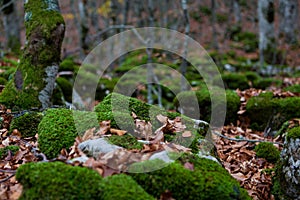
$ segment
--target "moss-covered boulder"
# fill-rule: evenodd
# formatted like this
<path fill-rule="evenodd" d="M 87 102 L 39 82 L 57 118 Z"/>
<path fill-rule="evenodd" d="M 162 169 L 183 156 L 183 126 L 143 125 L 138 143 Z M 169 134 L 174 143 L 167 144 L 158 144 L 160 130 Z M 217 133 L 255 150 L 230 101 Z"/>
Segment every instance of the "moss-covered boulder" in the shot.
<path fill-rule="evenodd" d="M 143 148 L 143 144 L 137 141 L 137 138 L 133 136 L 132 135 L 127 133 L 128 134 L 122 135 L 124 136 L 113 135 L 107 138 L 110 143 L 127 149 L 137 149 L 141 150 Z"/>
<path fill-rule="evenodd" d="M 51 200 L 66 199 L 99 199 L 101 192 L 101 186 L 100 184 L 102 179 L 100 175 L 96 172 L 92 170 L 86 168 L 80 167 L 73 167 L 60 162 L 40 162 L 38 163 L 28 163 L 20 166 L 17 171 L 16 176 L 17 180 L 22 184 L 23 188 L 22 194 L 20 199 L 47 199 Z"/>
<path fill-rule="evenodd" d="M 129 176 L 124 174 L 118 174 L 120 175 L 115 175 L 104 178 L 101 183 L 101 188 L 102 192 L 100 194 L 100 198 L 97 199 L 110 200 L 117 200 L 115 199 L 122 200 L 154 200 L 155 198 L 150 195 L 146 192 L 144 190 L 140 185 Z"/>
<path fill-rule="evenodd" d="M 60 88 L 63 94 L 64 98 L 67 102 L 72 102 L 72 93 L 73 87 L 71 83 L 66 79 L 62 77 L 58 77 L 56 80 L 56 82 Z"/>
<path fill-rule="evenodd" d="M 249 88 L 250 87 L 246 76 L 244 74 L 238 73 L 226 73 L 222 75 L 222 79 L 225 87 L 227 89 L 234 89 L 234 90 L 238 88 L 241 90 L 244 90 Z M 214 84 L 216 84 L 219 82 L 215 82 L 214 80 Z"/>
<path fill-rule="evenodd" d="M 146 173 L 134 173 L 130 174 L 145 190 L 147 192 L 157 198 L 159 198 L 161 194 L 168 191 L 174 199 L 191 199 L 195 200 L 197 199 L 202 200 L 207 199 L 222 199 L 226 200 L 239 199 L 250 199 L 246 191 L 240 187 L 239 183 L 235 179 L 231 177 L 229 173 L 217 163 L 208 159 L 200 158 L 191 161 L 194 166 L 194 170 L 185 169 L 182 164 L 178 162 L 172 163 L 162 169 Z M 132 165 L 134 172 L 138 169 L 144 170 L 145 168 L 154 166 L 161 165 L 163 161 L 157 160 L 152 160 Z"/>
<path fill-rule="evenodd" d="M 38 127 L 38 131 L 39 135 L 38 140 L 38 145 L 40 149 L 47 157 L 52 158 L 56 157 L 59 153 L 62 148 L 68 149 L 74 143 L 74 139 L 79 135 L 82 136 L 85 131 L 90 128 L 99 126 L 96 117 L 95 113 L 91 112 L 76 111 L 72 112 L 73 111 L 66 109 L 60 108 L 58 109 L 48 109 L 46 112 L 44 117 L 40 123 Z"/>
<path fill-rule="evenodd" d="M 253 83 L 253 87 L 257 88 L 258 89 L 265 89 L 271 86 L 281 87 L 280 86 L 282 85 L 282 81 L 274 78 L 260 78 L 256 80 Z"/>
<path fill-rule="evenodd" d="M 4 157 L 7 156 L 9 151 L 13 154 L 14 154 L 19 150 L 19 146 L 11 145 L 9 146 L 7 146 L 3 148 L 0 148 L 0 159 L 6 158 Z"/>
<path fill-rule="evenodd" d="M 289 91 L 295 93 L 300 93 L 300 84 L 297 84 L 290 86 L 283 89 L 285 91 Z"/>
<path fill-rule="evenodd" d="M 217 95 L 218 90 L 212 90 L 217 93 L 214 94 L 215 100 L 215 107 L 213 109 L 212 107 L 211 95 L 209 90 L 205 88 L 195 92 L 193 91 L 187 91 L 179 93 L 174 100 L 174 103 L 177 108 L 180 106 L 178 102 L 183 102 L 183 104 L 188 105 L 189 105 L 190 99 L 195 95 L 196 95 L 198 102 L 200 113 L 200 119 L 204 120 L 208 122 L 211 120 L 211 115 L 212 109 L 218 110 L 220 105 L 225 104 L 224 99 Z M 237 117 L 237 113 L 239 109 L 240 103 L 240 99 L 236 92 L 231 90 L 227 90 L 225 91 L 226 95 L 226 110 L 222 111 L 221 109 L 220 112 L 226 112 L 226 116 L 225 121 L 226 124 L 231 123 L 236 123 Z M 194 117 L 189 115 L 189 109 L 194 110 L 195 108 L 190 107 L 192 108 L 182 108 L 185 110 L 184 112 L 187 116 Z"/>
<path fill-rule="evenodd" d="M 251 127 L 256 130 L 264 130 L 267 126 L 274 130 L 278 130 L 284 122 L 292 118 L 296 117 L 300 117 L 300 97 L 278 98 L 274 98 L 272 92 L 267 93 L 263 93 L 258 96 L 251 97 L 248 101 L 246 107 L 247 115 L 251 121 Z"/>
<path fill-rule="evenodd" d="M 299 172 L 300 166 L 300 156 L 299 152 L 300 146 L 300 127 L 296 127 L 289 129 L 287 134 L 285 140 L 283 149 L 280 155 L 280 159 L 276 167 L 276 175 L 273 181 L 273 193 L 276 197 L 276 199 L 283 200 L 290 200 L 299 199 L 300 193 L 300 176 Z"/>
<path fill-rule="evenodd" d="M 156 116 L 160 114 L 165 115 L 172 119 L 181 114 L 178 113 L 168 112 L 163 109 L 158 107 L 159 106 L 150 105 L 139 100 L 135 98 L 128 97 L 117 93 L 110 94 L 100 103 L 94 109 L 97 114 L 99 121 L 111 120 L 111 126 L 114 128 L 119 128 L 127 130 L 132 133 L 134 126 L 134 122 L 131 113 L 134 112 L 139 119 L 149 121 L 152 119 L 151 123 L 154 128 L 152 129 L 158 128 L 162 125 L 156 120 Z M 113 98 L 113 103 L 112 101 Z"/>
<path fill-rule="evenodd" d="M 14 129 L 18 129 L 21 133 L 22 137 L 31 137 L 36 136 L 34 135 L 38 133 L 38 126 L 40 122 L 43 117 L 43 114 L 38 112 L 26 112 L 26 113 L 18 117 L 12 119 L 12 121 L 10 127 L 10 134 Z"/>
<path fill-rule="evenodd" d="M 265 158 L 266 160 L 270 162 L 275 163 L 279 160 L 280 152 L 272 143 L 266 142 L 262 142 L 256 146 L 254 150 L 256 151 L 256 155 L 261 158 Z"/>

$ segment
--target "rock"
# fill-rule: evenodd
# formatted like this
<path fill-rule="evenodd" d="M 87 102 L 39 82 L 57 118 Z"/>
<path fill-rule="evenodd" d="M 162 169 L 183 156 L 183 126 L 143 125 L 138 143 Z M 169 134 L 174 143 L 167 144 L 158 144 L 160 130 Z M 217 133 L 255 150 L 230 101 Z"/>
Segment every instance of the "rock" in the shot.
<path fill-rule="evenodd" d="M 109 143 L 106 139 L 102 138 L 97 138 L 99 139 L 89 140 L 85 141 L 79 144 L 78 147 L 79 149 L 88 155 L 90 155 L 97 158 L 100 153 L 107 153 L 121 148 L 121 147 Z"/>
<path fill-rule="evenodd" d="M 170 158 L 167 151 L 165 150 L 157 153 L 155 153 L 148 159 L 150 160 L 159 159 L 167 163 L 171 163 L 175 161 L 171 159 Z"/>

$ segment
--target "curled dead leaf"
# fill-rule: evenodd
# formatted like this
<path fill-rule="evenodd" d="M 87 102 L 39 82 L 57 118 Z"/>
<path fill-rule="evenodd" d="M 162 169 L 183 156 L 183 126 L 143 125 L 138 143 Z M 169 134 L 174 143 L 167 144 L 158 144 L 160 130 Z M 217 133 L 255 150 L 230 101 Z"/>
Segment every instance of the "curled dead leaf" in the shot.
<path fill-rule="evenodd" d="M 119 136 L 121 136 L 127 133 L 127 131 L 123 130 L 121 130 L 110 128 L 109 132 L 110 130 L 110 133 L 115 134 Z"/>

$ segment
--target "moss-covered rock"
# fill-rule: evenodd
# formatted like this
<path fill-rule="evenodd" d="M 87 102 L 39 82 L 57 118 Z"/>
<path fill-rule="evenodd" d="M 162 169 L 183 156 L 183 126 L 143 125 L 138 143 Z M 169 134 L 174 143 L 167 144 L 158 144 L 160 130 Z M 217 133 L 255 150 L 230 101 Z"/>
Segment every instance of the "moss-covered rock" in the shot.
<path fill-rule="evenodd" d="M 282 85 L 282 81 L 277 79 L 271 78 L 260 78 L 253 82 L 253 86 L 258 89 L 265 89 L 271 86 L 281 87 L 280 86 Z"/>
<path fill-rule="evenodd" d="M 240 90 L 244 90 L 249 88 L 250 87 L 246 76 L 244 74 L 234 73 L 227 73 L 222 75 L 222 79 L 224 83 L 226 89 L 235 89 L 239 88 Z M 214 80 L 214 84 L 216 84 L 215 82 Z"/>
<path fill-rule="evenodd" d="M 222 199 L 226 200 L 239 199 L 250 199 L 250 198 L 245 190 L 240 188 L 239 183 L 231 177 L 229 173 L 218 164 L 212 160 L 198 158 L 196 162 L 193 163 L 195 169 L 192 171 L 185 168 L 178 162 L 171 164 L 161 169 L 147 173 L 138 173 L 130 174 L 145 190 L 147 192 L 157 198 L 159 198 L 162 193 L 169 191 L 174 199 Z M 134 171 L 139 168 L 143 170 L 147 167 L 161 165 L 163 161 L 157 160 L 153 160 L 142 163 L 133 164 Z"/>
<path fill-rule="evenodd" d="M 300 93 L 300 84 L 297 84 L 290 86 L 283 89 L 285 91 L 289 91 L 295 93 Z"/>
<path fill-rule="evenodd" d="M 27 112 L 21 116 L 18 117 L 13 119 L 10 126 L 10 134 L 14 129 L 18 129 L 21 133 L 23 138 L 24 137 L 31 137 L 36 136 L 34 135 L 38 133 L 38 126 L 40 122 L 43 117 L 43 115 L 42 113 L 34 112 Z"/>
<path fill-rule="evenodd" d="M 109 200 L 117 200 L 115 199 L 124 200 L 152 200 L 156 199 L 154 198 L 146 192 L 145 192 L 143 188 L 134 181 L 130 176 L 123 174 L 118 174 L 120 175 L 115 175 L 107 177 L 102 180 L 101 185 L 102 192 L 100 194 L 100 198 L 98 199 Z"/>
<path fill-rule="evenodd" d="M 263 93 L 258 96 L 252 97 L 249 99 L 246 106 L 247 114 L 251 121 L 252 128 L 258 130 L 264 130 L 268 124 L 273 130 L 278 130 L 284 122 L 294 117 L 300 117 L 300 97 L 278 98 L 274 98 L 272 93 L 270 92 L 268 93 Z"/>
<path fill-rule="evenodd" d="M 271 143 L 267 142 L 262 142 L 255 147 L 256 155 L 261 158 L 265 158 L 266 160 L 270 162 L 275 163 L 279 160 L 280 155 L 280 151 Z"/>
<path fill-rule="evenodd" d="M 216 103 L 215 106 L 217 107 L 212 108 L 211 95 L 209 90 L 207 89 L 202 89 L 196 92 L 192 91 L 187 91 L 179 93 L 175 99 L 173 101 L 176 107 L 179 107 L 179 101 L 186 105 L 189 105 L 190 99 L 195 95 L 196 95 L 198 102 L 200 113 L 200 119 L 204 120 L 208 122 L 210 121 L 211 117 L 211 113 L 212 109 L 217 109 L 218 111 L 218 106 L 222 104 L 225 104 L 224 100 L 219 96 L 217 95 L 218 91 L 219 90 L 214 90 L 216 94 L 214 94 L 215 99 Z M 227 90 L 225 91 L 226 95 L 226 101 L 227 105 L 225 110 L 226 114 L 225 124 L 226 123 L 236 123 L 237 117 L 237 113 L 239 109 L 240 103 L 240 99 L 236 92 L 231 90 Z M 188 111 L 189 108 L 185 108 L 185 112 L 187 116 L 194 117 L 189 115 L 189 109 Z M 196 108 L 190 108 L 192 111 Z M 221 111 L 219 112 L 224 112 L 224 111 L 219 110 Z"/>
<path fill-rule="evenodd" d="M 38 127 L 38 131 L 39 135 L 38 140 L 38 146 L 41 151 L 49 158 L 53 158 L 57 156 L 62 148 L 68 149 L 74 142 L 75 137 L 77 136 L 77 132 L 72 115 L 72 111 L 67 109 L 48 109 L 45 115 L 40 123 Z"/>
<path fill-rule="evenodd" d="M 59 67 L 59 71 L 71 71 L 73 72 L 75 68 L 74 69 L 75 65 L 75 64 L 72 58 L 67 58 L 65 59 L 61 62 Z"/>
<path fill-rule="evenodd" d="M 14 154 L 19 150 L 19 146 L 11 145 L 9 146 L 7 146 L 3 148 L 0 148 L 0 159 L 6 158 L 4 157 L 7 156 L 9 150 L 10 151 L 11 151 L 12 154 Z"/>
<path fill-rule="evenodd" d="M 73 167 L 60 162 L 40 162 L 38 163 L 28 163 L 20 166 L 17 171 L 16 176 L 17 180 L 22 184 L 23 188 L 22 194 L 20 199 L 47 199 L 51 200 L 66 199 L 99 199 L 101 192 L 101 186 L 100 184 L 102 179 L 100 175 L 96 172 L 92 170 L 86 168 L 80 167 Z"/>
<path fill-rule="evenodd" d="M 275 176 L 273 179 L 273 187 L 272 192 L 274 195 L 276 200 L 291 200 L 298 199 L 300 195 L 300 174 L 299 176 L 300 158 L 299 152 L 300 146 L 300 127 L 296 127 L 289 129 L 287 134 L 285 140 L 283 148 L 280 155 L 280 159 L 276 165 Z"/>
<path fill-rule="evenodd" d="M 141 150 L 143 148 L 143 144 L 138 142 L 136 138 L 130 134 L 126 133 L 128 134 L 122 135 L 124 136 L 113 135 L 109 137 L 108 136 L 108 141 L 113 144 L 119 146 L 120 146 L 127 149 L 137 149 Z"/>

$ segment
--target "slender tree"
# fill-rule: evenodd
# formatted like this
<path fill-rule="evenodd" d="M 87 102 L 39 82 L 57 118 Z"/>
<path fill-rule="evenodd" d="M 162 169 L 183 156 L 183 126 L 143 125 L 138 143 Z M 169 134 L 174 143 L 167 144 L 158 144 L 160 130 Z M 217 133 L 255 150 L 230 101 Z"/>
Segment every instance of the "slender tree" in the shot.
<path fill-rule="evenodd" d="M 18 13 L 16 10 L 15 2 L 12 0 L 0 0 L 0 4 L 1 6 L 0 11 L 4 14 L 3 16 L 3 20 L 6 43 L 5 44 L 5 48 L 15 52 L 20 50 L 20 30 Z"/>
<path fill-rule="evenodd" d="M 65 25 L 64 20 L 60 12 L 58 0 L 26 0 L 24 3 L 25 12 L 26 44 L 20 62 L 13 77 L 6 86 L 0 97 L 0 103 L 4 104 L 10 107 L 16 106 L 25 109 L 33 107 L 39 107 L 46 108 L 50 106 L 51 98 L 59 66 L 62 40 L 64 39 Z"/>
<path fill-rule="evenodd" d="M 298 19 L 299 21 L 298 10 L 298 0 L 279 0 L 279 9 L 280 19 L 279 17 L 280 23 L 279 30 L 280 34 L 284 37 L 285 41 L 285 42 L 290 43 L 288 44 L 295 43 L 297 40 L 297 36 L 299 32 Z"/>
<path fill-rule="evenodd" d="M 258 3 L 258 8 L 259 28 L 259 45 L 260 65 L 262 66 L 267 57 L 268 60 L 272 60 L 273 54 L 274 56 L 274 51 L 276 47 L 275 43 L 274 24 L 274 0 L 259 0 Z"/>

